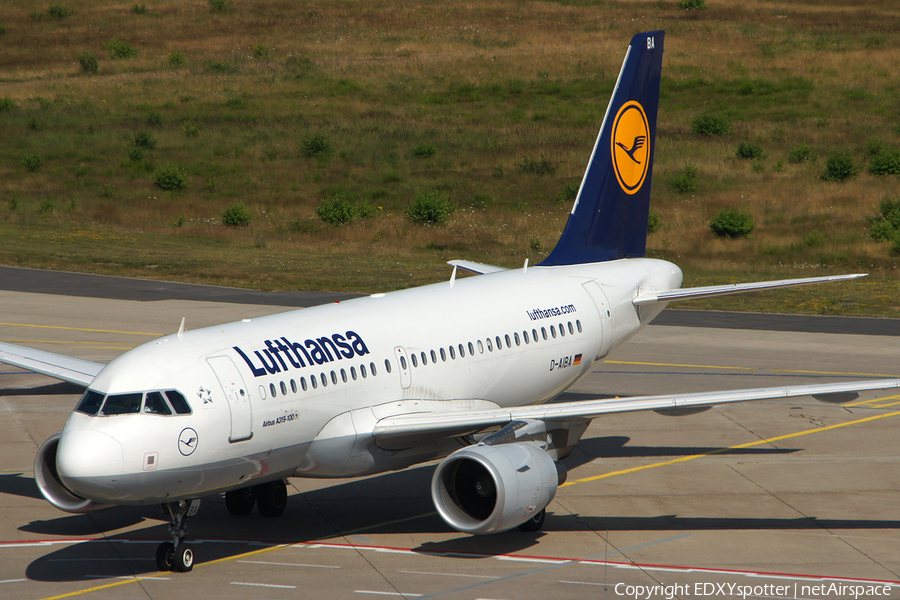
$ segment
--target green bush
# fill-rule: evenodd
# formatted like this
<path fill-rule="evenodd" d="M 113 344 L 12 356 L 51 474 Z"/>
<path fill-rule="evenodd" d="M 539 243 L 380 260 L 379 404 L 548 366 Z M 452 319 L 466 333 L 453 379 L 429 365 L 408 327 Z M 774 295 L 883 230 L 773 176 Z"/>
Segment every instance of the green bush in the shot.
<path fill-rule="evenodd" d="M 109 51 L 111 59 L 123 59 L 136 57 L 138 55 L 137 50 L 132 47 L 129 43 L 115 39 L 111 39 L 104 47 Z"/>
<path fill-rule="evenodd" d="M 681 169 L 670 179 L 669 183 L 674 190 L 679 193 L 690 193 L 696 191 L 697 167 L 690 163 Z"/>
<path fill-rule="evenodd" d="M 676 5 L 678 9 L 683 10 L 706 10 L 705 0 L 678 0 Z"/>
<path fill-rule="evenodd" d="M 51 17 L 58 18 L 65 18 L 73 14 L 71 10 L 63 6 L 59 5 L 51 5 L 47 12 Z"/>
<path fill-rule="evenodd" d="M 157 142 L 153 136 L 148 132 L 142 131 L 136 133 L 134 137 L 134 146 L 139 148 L 148 149 L 155 149 Z"/>
<path fill-rule="evenodd" d="M 12 98 L 6 97 L 0 97 L 0 112 L 10 112 L 16 108 L 16 104 Z"/>
<path fill-rule="evenodd" d="M 0 36 L 2 36 L 6 34 L 7 32 L 7 28 L 5 23 L 1 22 L 0 23 Z"/>
<path fill-rule="evenodd" d="M 884 147 L 876 154 L 872 158 L 869 168 L 869 172 L 874 175 L 887 175 L 891 174 L 895 175 L 900 174 L 900 152 L 896 148 Z"/>
<path fill-rule="evenodd" d="M 268 58 L 271 52 L 271 48 L 266 44 L 262 42 L 259 42 L 252 47 L 253 54 L 257 58 L 264 59 Z"/>
<path fill-rule="evenodd" d="M 250 224 L 252 220 L 252 216 L 249 210 L 245 207 L 243 203 L 238 203 L 227 208 L 222 215 L 222 221 L 225 226 L 245 226 Z"/>
<path fill-rule="evenodd" d="M 325 198 L 315 210 L 318 217 L 326 223 L 336 226 L 352 222 L 356 217 L 355 211 L 353 206 L 341 193 L 333 196 Z"/>
<path fill-rule="evenodd" d="M 553 200 L 558 203 L 563 203 L 574 202 L 580 188 L 580 182 L 573 181 L 565 184 L 562 190 L 553 196 Z"/>
<path fill-rule="evenodd" d="M 39 170 L 43 164 L 43 159 L 39 155 L 31 153 L 27 153 L 22 156 L 21 160 L 21 164 L 30 172 L 35 172 Z"/>
<path fill-rule="evenodd" d="M 303 152 L 307 157 L 314 158 L 326 158 L 335 152 L 333 148 L 325 136 L 320 134 L 313 134 L 304 139 L 302 143 Z"/>
<path fill-rule="evenodd" d="M 447 195 L 436 190 L 426 190 L 424 189 L 417 192 L 413 203 L 407 208 L 406 213 L 410 220 L 416 223 L 425 224 L 445 224 L 454 209 Z"/>
<path fill-rule="evenodd" d="M 855 174 L 858 170 L 851 155 L 845 151 L 838 151 L 829 155 L 825 164 L 825 171 L 820 175 L 821 179 L 829 181 L 841 181 Z"/>
<path fill-rule="evenodd" d="M 764 155 L 762 148 L 759 144 L 748 142 L 741 142 L 739 145 L 736 153 L 738 158 L 745 159 L 761 159 Z"/>
<path fill-rule="evenodd" d="M 703 135 L 718 136 L 723 136 L 729 134 L 731 130 L 731 124 L 725 117 L 706 112 L 695 117 L 692 122 L 692 132 Z"/>
<path fill-rule="evenodd" d="M 556 166 L 550 160 L 543 156 L 538 160 L 534 160 L 530 158 L 525 158 L 517 167 L 520 173 L 539 175 L 539 176 L 550 175 L 554 174 L 556 170 Z"/>
<path fill-rule="evenodd" d="M 803 144 L 790 150 L 788 156 L 788 162 L 792 164 L 798 164 L 805 161 L 809 161 L 811 157 L 811 151 L 809 145 Z"/>
<path fill-rule="evenodd" d="M 162 120 L 161 116 L 158 112 L 154 111 L 149 111 L 147 114 L 147 123 L 153 126 L 157 126 L 162 124 Z"/>
<path fill-rule="evenodd" d="M 163 166 L 154 173 L 154 184 L 161 189 L 168 191 L 172 191 L 184 189 L 188 186 L 182 170 L 172 166 Z"/>
<path fill-rule="evenodd" d="M 226 0 L 209 0 L 210 12 L 215 13 L 226 13 L 230 8 Z"/>
<path fill-rule="evenodd" d="M 710 227 L 714 234 L 718 236 L 732 239 L 745 236 L 752 232 L 755 227 L 755 222 L 749 211 L 743 210 L 736 207 L 731 207 L 720 210 L 710 222 Z"/>
<path fill-rule="evenodd" d="M 147 10 L 145 5 L 141 4 L 134 4 L 131 8 L 131 12 L 135 14 L 140 14 L 142 15 L 147 13 Z"/>
<path fill-rule="evenodd" d="M 414 157 L 421 158 L 429 158 L 435 155 L 436 151 L 436 147 L 434 144 L 428 143 L 423 142 L 418 144 L 412 149 L 412 153 Z"/>
<path fill-rule="evenodd" d="M 181 129 L 183 134 L 187 137 L 198 137 L 201 131 L 201 127 L 196 124 L 193 120 L 189 120 L 182 123 Z"/>
<path fill-rule="evenodd" d="M 128 156 L 130 161 L 134 162 L 138 162 L 143 160 L 145 156 L 144 149 L 137 147 L 131 147 L 128 151 Z"/>
<path fill-rule="evenodd" d="M 661 215 L 658 211 L 650 209 L 648 217 L 648 226 L 647 230 L 649 234 L 655 233 L 660 230 L 662 226 L 662 222 Z"/>
<path fill-rule="evenodd" d="M 865 217 L 871 226 L 870 231 L 870 236 L 879 241 L 890 241 L 898 239 L 898 233 L 900 233 L 900 199 L 894 200 L 886 198 L 880 202 L 878 213 L 873 217 Z"/>
<path fill-rule="evenodd" d="M 85 51 L 78 56 L 78 60 L 84 72 L 89 73 L 97 73 L 99 65 L 97 57 L 92 54 L 92 53 Z"/>
<path fill-rule="evenodd" d="M 178 51 L 174 51 L 169 53 L 169 64 L 174 68 L 179 67 L 185 63 L 185 57 L 183 53 Z"/>

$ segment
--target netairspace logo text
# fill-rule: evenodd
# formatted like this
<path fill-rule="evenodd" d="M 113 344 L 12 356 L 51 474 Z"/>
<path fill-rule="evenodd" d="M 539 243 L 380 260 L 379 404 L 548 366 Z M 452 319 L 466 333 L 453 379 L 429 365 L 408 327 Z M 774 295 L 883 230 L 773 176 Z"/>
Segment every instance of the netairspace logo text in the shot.
<path fill-rule="evenodd" d="M 892 586 L 888 585 L 830 583 L 781 585 L 774 584 L 756 585 L 743 585 L 731 583 L 707 583 L 697 582 L 693 584 L 680 584 L 645 586 L 619 583 L 614 586 L 615 595 L 634 600 L 672 600 L 677 597 L 695 597 L 699 598 L 714 597 L 733 597 L 745 599 L 762 596 L 792 600 L 803 598 L 818 598 L 853 599 L 886 597 L 890 595 Z"/>

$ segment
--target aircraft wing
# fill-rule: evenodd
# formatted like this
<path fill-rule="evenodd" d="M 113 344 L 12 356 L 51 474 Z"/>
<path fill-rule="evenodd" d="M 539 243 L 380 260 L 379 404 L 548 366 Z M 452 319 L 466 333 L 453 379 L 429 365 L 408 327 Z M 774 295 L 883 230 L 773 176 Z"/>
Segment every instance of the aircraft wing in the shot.
<path fill-rule="evenodd" d="M 49 352 L 32 349 L 6 343 L 0 343 L 0 363 L 5 363 L 85 387 L 88 387 L 95 377 L 105 365 Z"/>
<path fill-rule="evenodd" d="M 639 305 L 660 302 L 669 302 L 677 300 L 685 300 L 780 288 L 830 282 L 850 280 L 865 277 L 867 274 L 849 274 L 851 275 L 830 276 L 781 280 L 773 281 L 686 288 L 681 288 L 640 294 L 631 301 L 635 305 Z"/>
<path fill-rule="evenodd" d="M 380 440 L 408 437 L 417 437 L 428 434 L 450 437 L 472 433 L 494 426 L 500 426 L 518 420 L 563 421 L 577 419 L 593 419 L 603 415 L 648 410 L 673 410 L 729 403 L 804 396 L 825 396 L 853 392 L 900 388 L 900 379 L 884 379 L 827 384 L 751 389 L 672 395 L 605 399 L 482 410 L 415 413 L 383 418 L 376 423 L 373 433 Z"/>

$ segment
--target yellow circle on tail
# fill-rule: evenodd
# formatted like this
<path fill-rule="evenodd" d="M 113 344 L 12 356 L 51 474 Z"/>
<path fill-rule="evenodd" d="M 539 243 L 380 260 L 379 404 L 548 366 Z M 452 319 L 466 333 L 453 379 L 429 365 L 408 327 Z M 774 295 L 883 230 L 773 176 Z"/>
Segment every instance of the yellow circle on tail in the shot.
<path fill-rule="evenodd" d="M 611 143 L 611 157 L 614 170 L 618 181 L 623 191 L 630 195 L 640 190 L 648 172 L 650 153 L 650 140 L 648 120 L 641 104 L 635 101 L 629 101 L 622 106 L 616 116 L 612 126 Z"/>

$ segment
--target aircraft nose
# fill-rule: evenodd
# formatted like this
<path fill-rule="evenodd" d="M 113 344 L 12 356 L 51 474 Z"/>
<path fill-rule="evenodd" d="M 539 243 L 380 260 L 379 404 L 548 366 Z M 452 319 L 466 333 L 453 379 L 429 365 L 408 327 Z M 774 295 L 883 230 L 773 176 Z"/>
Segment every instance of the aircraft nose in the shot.
<path fill-rule="evenodd" d="M 111 500 L 110 494 L 117 484 L 123 472 L 123 450 L 121 444 L 108 434 L 98 431 L 86 429 L 75 429 L 70 431 L 64 431 L 60 439 L 56 459 L 57 471 L 64 484 L 75 493 L 85 498 L 96 500 Z"/>

